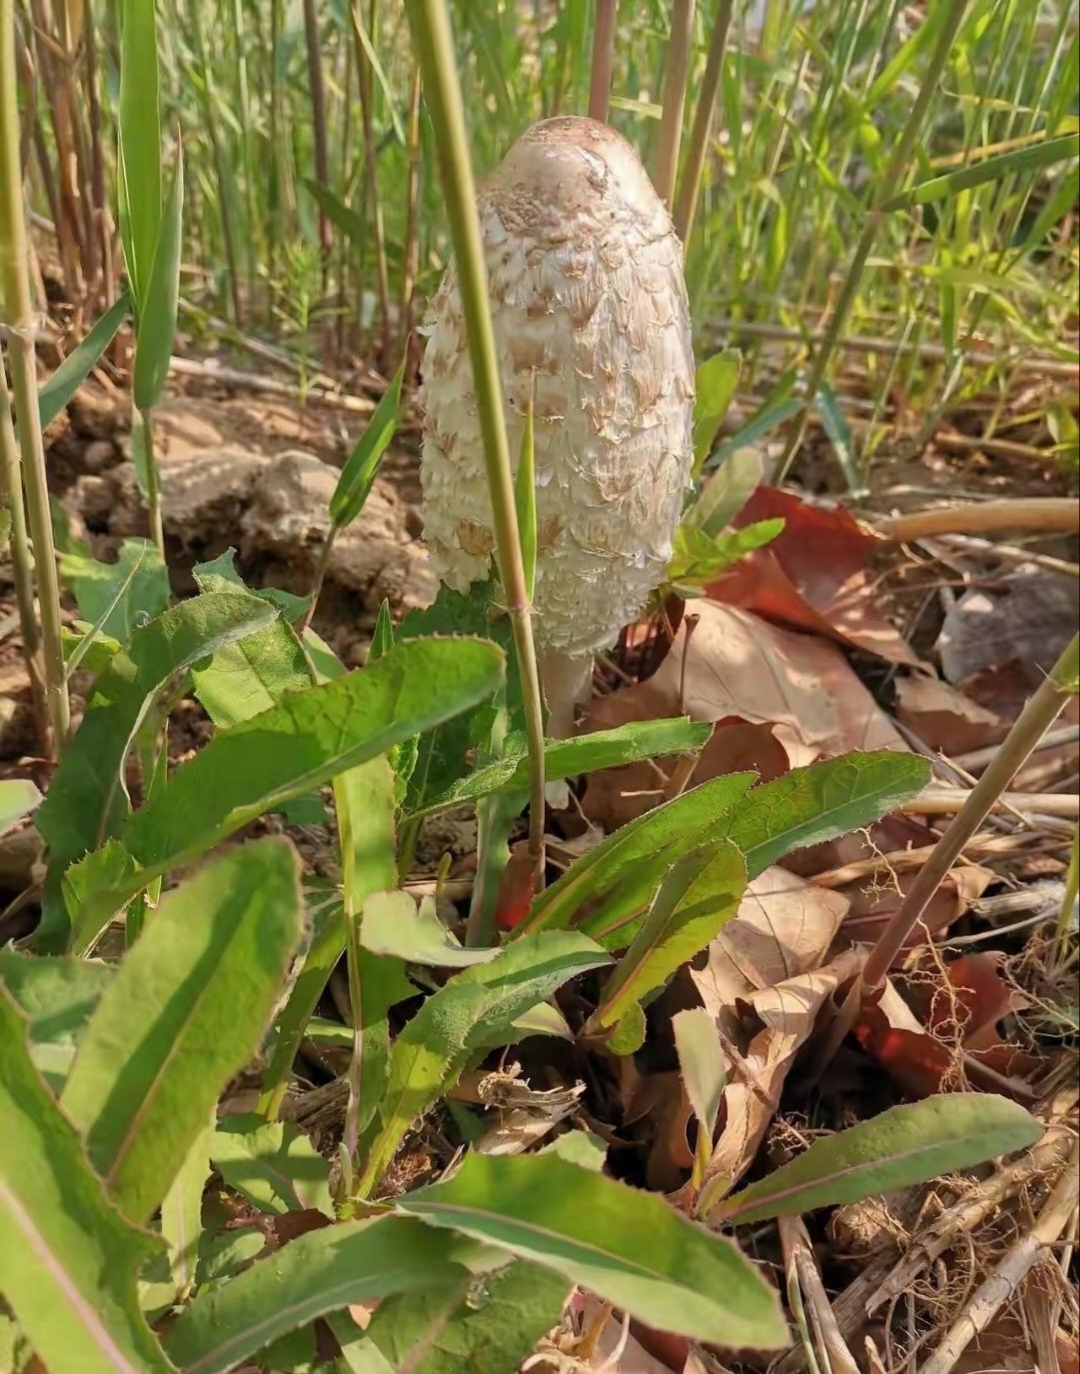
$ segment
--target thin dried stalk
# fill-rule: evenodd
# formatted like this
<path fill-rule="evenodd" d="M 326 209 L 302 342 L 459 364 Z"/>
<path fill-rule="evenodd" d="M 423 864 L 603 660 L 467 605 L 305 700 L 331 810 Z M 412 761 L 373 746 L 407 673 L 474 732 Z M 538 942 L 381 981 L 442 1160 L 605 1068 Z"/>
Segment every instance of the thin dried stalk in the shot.
<path fill-rule="evenodd" d="M 949 1374 L 972 1341 L 988 1327 L 1006 1302 L 1014 1296 L 1023 1281 L 1045 1254 L 1048 1247 L 1056 1243 L 1070 1222 L 1080 1200 L 1080 1141 L 1077 1141 L 1062 1175 L 1029 1232 L 1011 1248 L 965 1306 L 964 1312 L 952 1326 L 933 1355 L 922 1367 L 921 1374 Z"/>
<path fill-rule="evenodd" d="M 696 109 L 690 144 L 679 184 L 679 194 L 674 215 L 676 230 L 685 247 L 691 234 L 720 87 L 725 49 L 734 8 L 734 0 L 718 0 L 705 72 Z"/>
<path fill-rule="evenodd" d="M 419 211 L 421 162 L 420 139 L 420 99 L 421 93 L 420 70 L 417 64 L 412 71 L 406 140 L 407 162 L 405 239 L 401 291 L 401 334 L 396 352 L 405 357 L 405 346 L 413 327 L 415 287 L 419 260 Z M 406 376 L 412 371 L 407 365 Z"/>
<path fill-rule="evenodd" d="M 313 127 L 314 153 L 314 168 L 317 181 L 324 187 L 329 187 L 329 165 L 327 132 L 325 110 L 325 92 L 322 69 L 317 11 L 314 0 L 304 0 L 303 13 Z M 324 271 L 331 247 L 330 222 L 320 205 L 318 212 L 319 240 L 324 259 Z"/>
<path fill-rule="evenodd" d="M 529 598 L 518 523 L 513 476 L 487 285 L 487 274 L 478 217 L 463 106 L 446 0 L 406 0 L 405 6 L 436 139 L 470 353 L 488 485 L 492 502 L 498 567 L 512 628 L 522 687 L 530 770 L 530 819 L 529 848 L 536 888 L 542 884 L 544 855 L 545 777 L 543 709 Z"/>
<path fill-rule="evenodd" d="M 36 382 L 33 315 L 28 276 L 28 249 L 19 148 L 19 133 L 15 65 L 13 0 L 0 0 L 0 294 L 5 310 L 9 353 L 19 430 L 22 476 L 40 600 L 42 658 L 45 681 L 45 702 L 55 751 L 61 748 L 70 724 L 70 711 L 63 656 L 59 592 Z"/>
<path fill-rule="evenodd" d="M 373 82 L 371 64 L 362 38 L 363 22 L 360 12 L 360 0 L 352 0 L 350 15 L 355 48 L 365 154 L 365 178 L 371 202 L 372 222 L 376 263 L 376 280 L 380 317 L 382 356 L 385 363 L 391 356 L 392 340 L 391 333 L 389 271 L 387 258 L 382 204 L 379 193 L 377 151 L 373 120 Z M 373 0 L 369 11 L 368 40 L 374 44 L 375 34 L 376 6 Z"/>
<path fill-rule="evenodd" d="M 618 0 L 597 0 L 593 42 L 588 111 L 589 117 L 602 123 L 607 123 L 612 79 Z"/>
<path fill-rule="evenodd" d="M 0 500 L 8 510 L 10 521 L 9 538 L 17 607 L 25 657 L 30 677 L 35 706 L 42 721 L 46 719 L 44 694 L 39 662 L 40 640 L 34 601 L 33 564 L 27 529 L 21 481 L 18 449 L 11 411 L 6 379 L 0 366 Z"/>
<path fill-rule="evenodd" d="M 1009 529 L 1072 532 L 1080 530 L 1080 503 L 1071 498 L 1025 498 L 972 503 L 918 512 L 876 522 L 876 529 L 892 541 L 903 543 L 941 534 L 976 534 Z"/>
<path fill-rule="evenodd" d="M 674 0 L 662 95 L 662 112 L 653 179 L 656 190 L 662 201 L 670 207 L 673 200 L 679 160 L 685 98 L 693 40 L 695 0 Z"/>

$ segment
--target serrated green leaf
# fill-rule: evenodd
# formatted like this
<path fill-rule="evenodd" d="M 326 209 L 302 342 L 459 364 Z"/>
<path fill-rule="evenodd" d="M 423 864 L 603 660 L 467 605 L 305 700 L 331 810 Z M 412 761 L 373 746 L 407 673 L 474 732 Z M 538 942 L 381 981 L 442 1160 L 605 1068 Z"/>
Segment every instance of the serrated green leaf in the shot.
<path fill-rule="evenodd" d="M 43 921 L 36 935 L 39 950 L 59 953 L 67 938 L 70 919 L 60 897 L 61 878 L 70 863 L 117 834 L 130 807 L 122 783 L 123 764 L 133 740 L 154 699 L 169 680 L 202 657 L 262 627 L 274 617 L 273 609 L 242 593 L 217 593 L 196 597 L 170 609 L 146 625 L 133 629 L 127 650 L 114 656 L 107 672 L 95 684 L 81 725 L 66 747 L 44 803 L 39 809 L 35 821 L 48 845 L 49 861 Z"/>
<path fill-rule="evenodd" d="M 612 729 L 592 732 L 572 739 L 553 739 L 545 741 L 545 778 L 553 781 L 643 760 L 694 751 L 703 747 L 711 734 L 711 725 L 683 718 L 673 718 L 629 723 Z M 523 735 L 516 733 L 507 738 L 501 758 L 466 775 L 437 796 L 432 796 L 417 810 L 407 813 L 413 819 L 472 802 L 494 793 L 519 790 L 528 785 L 529 768 L 526 742 Z"/>
<path fill-rule="evenodd" d="M 30 779 L 0 779 L 0 835 L 5 834 L 27 815 L 40 805 L 42 796 L 35 784 Z"/>
<path fill-rule="evenodd" d="M 125 886 L 91 893 L 78 918 L 82 929 L 99 929 L 116 908 L 157 877 L 203 853 L 258 816 L 385 752 L 390 746 L 490 695 L 503 677 L 503 653 L 487 641 L 428 641 L 403 643 L 373 667 L 285 697 L 280 704 L 215 736 L 123 827 L 123 844 L 143 868 Z"/>
<path fill-rule="evenodd" d="M 331 522 L 338 528 L 348 527 L 360 513 L 373 486 L 380 462 L 396 431 L 400 420 L 400 402 L 405 364 L 403 360 L 379 402 L 366 428 L 354 447 L 342 470 L 329 506 Z"/>
<path fill-rule="evenodd" d="M 62 363 L 38 391 L 38 403 L 41 426 L 43 430 L 63 411 L 99 361 L 118 331 L 130 308 L 130 300 L 125 290 L 105 313 L 101 315 L 77 346 L 71 350 Z"/>
<path fill-rule="evenodd" d="M 162 1249 L 161 1243 L 127 1223 L 106 1199 L 100 1180 L 91 1171 L 77 1134 L 30 1062 L 26 1044 L 26 1024 L 5 990 L 0 990 L 0 1124 L 5 1146 L 0 1158 L 0 1290 L 43 1363 L 55 1374 L 168 1374 L 171 1368 L 139 1311 L 136 1283 L 138 1270 Z"/>
<path fill-rule="evenodd" d="M 169 1298 L 184 1301 L 195 1283 L 202 1230 L 202 1213 L 203 1193 L 211 1171 L 210 1146 L 213 1124 L 209 1119 L 194 1139 L 162 1202 L 160 1222 L 161 1232 L 167 1246 L 172 1292 Z"/>
<path fill-rule="evenodd" d="M 572 932 L 547 932 L 506 946 L 495 960 L 459 972 L 427 1000 L 394 1042 L 390 1057 L 389 1080 L 379 1113 L 380 1127 L 369 1149 L 361 1188 L 369 1191 L 382 1175 L 414 1120 L 428 1110 L 445 1090 L 454 1085 L 474 1051 L 491 1048 L 517 1038 L 514 1022 L 573 976 L 608 962 L 608 957 L 590 941 Z"/>
<path fill-rule="evenodd" d="M 0 951 L 0 981 L 28 1020 L 28 1042 L 32 1061 L 55 1093 L 60 1092 L 74 1057 L 77 1041 L 115 971 L 112 966 L 96 961 L 72 958 L 45 958 L 19 954 L 7 946 Z"/>
<path fill-rule="evenodd" d="M 288 1122 L 266 1122 L 256 1114 L 225 1117 L 218 1122 L 209 1142 L 209 1154 L 217 1171 L 228 1185 L 241 1193 L 261 1211 L 279 1215 L 289 1211 L 312 1209 L 319 1210 L 332 1219 L 334 1210 L 329 1188 L 329 1166 L 304 1134 Z"/>
<path fill-rule="evenodd" d="M 170 591 L 168 572 L 159 552 L 150 541 L 143 539 L 127 539 L 122 542 L 116 562 L 107 563 L 76 553 L 64 553 L 59 560 L 60 576 L 70 588 L 83 618 L 94 626 L 96 632 L 115 639 L 122 645 L 127 643 L 136 627 L 163 613 L 169 605 Z"/>
<path fill-rule="evenodd" d="M 701 494 L 685 518 L 685 522 L 695 525 L 709 535 L 715 536 L 725 529 L 737 515 L 764 477 L 764 467 L 760 451 L 753 447 L 748 446 L 732 452 L 719 464 L 705 484 Z"/>
<path fill-rule="evenodd" d="M 515 933 L 517 937 L 540 929 L 566 927 L 585 904 L 599 899 L 615 885 L 624 882 L 631 865 L 650 864 L 654 880 L 647 885 L 646 905 L 664 869 L 652 860 L 675 841 L 685 841 L 684 853 L 708 836 L 717 822 L 748 793 L 756 775 L 745 772 L 720 777 L 693 789 L 620 828 L 585 855 L 533 902 L 528 916 Z"/>
<path fill-rule="evenodd" d="M 516 1369 L 531 1353 L 540 1337 L 557 1323 L 569 1288 L 568 1280 L 536 1265 L 516 1260 L 491 1273 L 468 1275 L 456 1288 L 402 1295 L 380 1304 L 368 1328 L 367 1337 L 391 1361 L 391 1368 L 408 1370 L 413 1374 L 503 1374 Z"/>
<path fill-rule="evenodd" d="M 485 949 L 464 947 L 439 918 L 434 898 L 425 898 L 419 905 L 409 893 L 398 890 L 375 893 L 364 901 L 360 938 L 363 947 L 372 953 L 393 956 L 407 962 L 436 967 L 461 968 L 492 961 L 500 952 L 498 948 Z"/>
<path fill-rule="evenodd" d="M 785 521 L 779 517 L 749 524 L 738 530 L 712 535 L 692 524 L 681 524 L 676 531 L 672 558 L 665 573 L 665 578 L 677 588 L 697 589 L 705 586 L 746 554 L 771 543 L 784 529 Z"/>
<path fill-rule="evenodd" d="M 554 1270 L 654 1327 L 733 1347 L 748 1346 L 767 1351 L 787 1344 L 787 1332 L 775 1294 L 733 1244 L 686 1219 L 656 1195 L 638 1191 L 549 1154 L 517 1157 L 469 1155 L 452 1179 L 398 1198 L 397 1208 L 432 1225 L 451 1228 Z"/>
<path fill-rule="evenodd" d="M 288 1332 L 347 1306 L 410 1291 L 430 1291 L 439 1285 L 460 1283 L 464 1271 L 453 1261 L 454 1245 L 431 1230 L 402 1217 L 388 1216 L 370 1220 L 349 1222 L 306 1233 L 217 1288 L 202 1291 L 173 1327 L 164 1343 L 168 1356 L 188 1374 L 222 1374 Z"/>
<path fill-rule="evenodd" d="M 638 825 L 652 816 L 665 815 L 665 825 L 654 833 L 667 847 L 642 850 L 639 839 L 627 851 L 636 861 L 623 867 L 617 887 L 602 905 L 579 922 L 578 928 L 608 948 L 624 947 L 634 936 L 665 868 L 696 846 L 729 838 L 746 856 L 748 878 L 753 878 L 795 848 L 820 842 L 871 823 L 917 793 L 929 778 L 929 764 L 919 756 L 889 751 L 852 754 L 791 772 L 749 791 L 742 800 L 700 820 L 690 806 L 670 814 L 668 805 L 632 824 Z M 669 824 L 669 817 L 681 815 L 689 822 L 678 828 Z M 681 803 L 701 788 L 685 793 Z M 573 867 L 560 883 L 574 873 Z"/>
<path fill-rule="evenodd" d="M 182 147 L 178 140 L 175 166 L 168 194 L 163 205 L 153 261 L 137 323 L 135 357 L 132 382 L 134 405 L 144 415 L 153 409 L 161 397 L 167 377 L 175 337 L 179 292 L 184 184 Z"/>
<path fill-rule="evenodd" d="M 1032 1145 L 1043 1134 L 1043 1126 L 1018 1104 L 993 1094 L 957 1093 L 930 1097 L 918 1103 L 899 1106 L 831 1136 L 817 1139 L 804 1153 L 761 1180 L 722 1202 L 713 1214 L 729 1223 L 746 1224 L 775 1217 L 800 1215 L 817 1207 L 850 1202 L 928 1181 L 940 1175 L 969 1168 L 1000 1155 Z"/>
<path fill-rule="evenodd" d="M 89 1022 L 61 1100 L 66 1112 L 85 1135 L 89 1154 L 123 1214 L 143 1222 L 161 1202 L 210 1113 L 219 1091 L 257 1048 L 300 933 L 301 911 L 295 854 L 284 840 L 267 838 L 233 850 L 166 895 L 151 922 L 128 954 Z"/>
<path fill-rule="evenodd" d="M 746 864 L 738 848 L 728 841 L 720 840 L 690 852 L 673 865 L 660 882 L 657 893 L 634 938 L 605 987 L 599 1004 L 590 1022 L 594 1028 L 613 1027 L 670 977 L 681 965 L 705 947 L 736 914 L 747 882 Z"/>
<path fill-rule="evenodd" d="M 741 371 L 742 355 L 738 348 L 727 348 L 705 360 L 698 368 L 696 374 L 693 428 L 694 468 L 696 474 L 708 456 L 720 427 L 734 397 Z"/>

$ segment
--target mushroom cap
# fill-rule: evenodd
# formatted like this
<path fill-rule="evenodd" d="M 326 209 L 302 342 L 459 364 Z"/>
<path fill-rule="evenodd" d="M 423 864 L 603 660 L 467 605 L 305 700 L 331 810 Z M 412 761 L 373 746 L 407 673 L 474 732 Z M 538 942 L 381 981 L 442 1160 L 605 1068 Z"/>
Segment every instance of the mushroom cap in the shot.
<path fill-rule="evenodd" d="M 670 219 L 632 147 L 615 131 L 590 119 L 562 117 L 539 122 L 520 137 L 479 195 L 478 204 L 511 451 L 516 461 L 530 390 L 535 385 L 538 554 L 535 606 L 538 641 L 544 650 L 582 658 L 613 642 L 622 626 L 635 618 L 664 573 L 692 464 L 693 356 L 681 248 Z M 425 537 L 439 578 L 458 591 L 490 575 L 494 540 L 467 340 L 454 270 L 451 264 L 432 305 L 424 363 L 425 432 L 421 476 L 424 493 Z"/>

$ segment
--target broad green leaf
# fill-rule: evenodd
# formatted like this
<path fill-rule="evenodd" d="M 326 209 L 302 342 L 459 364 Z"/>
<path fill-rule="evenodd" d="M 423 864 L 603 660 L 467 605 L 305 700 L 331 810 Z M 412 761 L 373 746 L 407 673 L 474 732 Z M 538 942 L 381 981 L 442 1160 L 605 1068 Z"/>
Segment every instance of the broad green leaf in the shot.
<path fill-rule="evenodd" d="M 503 1374 L 517 1369 L 533 1350 L 540 1337 L 557 1323 L 570 1286 L 566 1279 L 539 1266 L 516 1260 L 493 1272 L 466 1276 L 456 1288 L 404 1294 L 379 1305 L 366 1334 L 390 1361 L 392 1368 L 409 1370 L 413 1374 Z"/>
<path fill-rule="evenodd" d="M 118 118 L 121 231 L 127 268 L 137 315 L 142 313 L 159 236 L 161 217 L 161 138 L 155 5 L 139 0 L 123 0 Z"/>
<path fill-rule="evenodd" d="M 137 865 L 132 857 L 116 839 L 110 839 L 100 848 L 91 852 L 64 872 L 60 883 L 63 908 L 76 916 L 70 935 L 69 945 L 75 954 L 85 956 L 96 944 L 109 920 L 122 911 L 128 898 L 122 898 L 95 915 L 93 908 L 99 891 L 130 890 L 134 887 L 132 880 L 137 872 Z"/>
<path fill-rule="evenodd" d="M 705 360 L 698 368 L 696 373 L 693 427 L 694 465 L 695 473 L 699 472 L 710 451 L 736 391 L 741 371 L 742 356 L 738 348 L 727 348 Z"/>
<path fill-rule="evenodd" d="M 864 753 L 856 752 L 791 772 L 751 790 L 744 805 L 733 808 L 721 829 L 746 855 L 748 876 L 752 879 L 793 850 L 829 839 L 866 826 L 916 795 L 929 782 L 930 766 L 921 756 L 885 750 Z"/>
<path fill-rule="evenodd" d="M 676 531 L 672 559 L 665 573 L 666 580 L 684 594 L 700 594 L 700 590 L 746 554 L 769 544 L 783 531 L 785 522 L 781 517 L 749 524 L 737 530 L 711 536 L 695 525 L 683 523 Z"/>
<path fill-rule="evenodd" d="M 5 834 L 41 803 L 42 796 L 35 784 L 28 779 L 8 779 L 0 781 L 0 835 Z"/>
<path fill-rule="evenodd" d="M 503 655 L 495 646 L 482 640 L 404 642 L 372 667 L 285 697 L 278 705 L 215 736 L 192 760 L 180 767 L 158 798 L 133 815 L 123 834 L 127 848 L 146 868 L 161 871 L 198 855 L 262 813 L 331 780 L 336 775 L 386 751 L 390 746 L 463 710 L 495 691 L 503 675 Z"/>
<path fill-rule="evenodd" d="M 607 1144 L 602 1138 L 585 1129 L 576 1129 L 565 1132 L 550 1143 L 541 1147 L 538 1153 L 553 1153 L 576 1166 L 598 1173 L 602 1171 L 606 1162 Z"/>
<path fill-rule="evenodd" d="M 229 1077 L 245 1064 L 258 1046 L 302 927 L 296 856 L 285 840 L 264 838 L 233 850 L 166 895 L 141 937 L 129 951 L 89 1023 L 62 1096 L 62 1107 L 85 1134 L 89 1155 L 124 1215 L 141 1222 L 160 1204 Z"/>
<path fill-rule="evenodd" d="M 545 778 L 554 781 L 646 759 L 688 752 L 702 748 L 709 738 L 712 726 L 683 718 L 675 718 L 630 723 L 613 729 L 597 731 L 571 739 L 554 739 L 545 741 Z M 502 758 L 466 775 L 437 796 L 432 796 L 418 809 L 408 814 L 414 818 L 475 801 L 487 795 L 527 787 L 529 772 L 526 742 L 523 735 L 516 733 L 507 738 Z"/>
<path fill-rule="evenodd" d="M 568 926 L 584 904 L 598 899 L 624 879 L 630 866 L 650 861 L 674 841 L 685 841 L 684 853 L 708 837 L 716 823 L 748 793 L 756 775 L 745 771 L 715 779 L 689 791 L 615 831 L 591 851 L 577 860 L 570 869 L 535 900 L 527 918 L 515 931 L 516 938 L 542 928 Z M 649 901 L 664 868 L 655 864 L 655 880 L 648 886 L 645 904 Z"/>
<path fill-rule="evenodd" d="M 378 404 L 366 428 L 354 447 L 342 470 L 329 507 L 331 522 L 338 528 L 347 527 L 359 515 L 373 486 L 380 462 L 396 431 L 400 420 L 400 401 L 405 364 L 403 360 Z"/>
<path fill-rule="evenodd" d="M 0 1157 L 0 1291 L 41 1360 L 56 1374 L 167 1374 L 171 1368 L 139 1311 L 136 1282 L 139 1269 L 162 1249 L 161 1243 L 126 1222 L 107 1199 L 99 1179 L 92 1172 L 75 1129 L 55 1101 L 28 1058 L 25 1022 L 6 992 L 0 988 L 0 1127 L 5 1145 Z"/>
<path fill-rule="evenodd" d="M 678 1012 L 672 1019 L 672 1023 L 680 1071 L 694 1115 L 710 1143 L 714 1132 L 726 1083 L 725 1058 L 713 1017 L 702 1006 Z"/>
<path fill-rule="evenodd" d="M 274 621 L 256 633 L 236 643 L 219 648 L 207 664 L 192 671 L 195 693 L 217 727 L 228 727 L 248 719 L 277 704 L 287 692 L 301 690 L 312 683 L 312 674 L 300 640 L 283 615 L 279 615 Z M 233 550 L 213 562 L 196 566 L 193 572 L 197 584 L 203 592 L 223 591 L 235 587 L 247 591 L 234 566 Z"/>
<path fill-rule="evenodd" d="M 787 1332 L 775 1294 L 732 1243 L 683 1217 L 657 1195 L 642 1192 L 548 1154 L 518 1157 L 469 1155 L 450 1180 L 399 1197 L 397 1207 L 435 1226 L 451 1228 L 554 1270 L 571 1282 L 587 1288 L 651 1326 L 731 1347 L 778 1349 L 787 1343 Z"/>
<path fill-rule="evenodd" d="M 545 932 L 506 946 L 495 960 L 463 970 L 427 999 L 394 1042 L 390 1057 L 389 1080 L 379 1112 L 380 1127 L 369 1150 L 361 1188 L 369 1191 L 378 1182 L 412 1123 L 456 1082 L 473 1052 L 508 1043 L 517 1037 L 514 1022 L 575 975 L 607 963 L 609 956 L 575 932 Z"/>
<path fill-rule="evenodd" d="M 1018 173 L 1030 177 L 1045 168 L 1063 161 L 1074 161 L 1080 153 L 1080 134 L 1067 134 L 995 155 L 971 161 L 968 165 L 917 184 L 886 203 L 883 209 L 887 212 L 936 202 Z"/>
<path fill-rule="evenodd" d="M 255 818 L 380 755 L 393 745 L 490 695 L 503 677 L 503 655 L 497 647 L 483 640 L 405 642 L 372 667 L 285 697 L 278 705 L 219 734 L 175 773 L 167 785 L 127 822 L 122 835 L 125 848 L 143 867 L 127 883 L 91 893 L 77 917 L 81 928 L 98 931 L 131 896 L 174 867 L 193 860 Z"/>
<path fill-rule="evenodd" d="M 211 1171 L 210 1146 L 213 1124 L 209 1119 L 194 1139 L 161 1204 L 160 1228 L 167 1247 L 172 1290 L 169 1301 L 175 1298 L 183 1302 L 195 1283 L 202 1230 L 203 1193 Z"/>
<path fill-rule="evenodd" d="M 695 846 L 728 838 L 745 854 L 748 878 L 753 878 L 795 848 L 820 842 L 871 823 L 917 793 L 929 778 L 929 764 L 919 756 L 889 751 L 853 754 L 794 771 L 750 791 L 741 801 L 701 824 L 667 832 L 667 846 L 661 859 L 650 859 L 650 851 L 622 871 L 617 887 L 600 908 L 581 920 L 578 927 L 609 949 L 627 945 L 633 937 L 664 869 Z M 640 820 L 669 811 L 670 804 Z M 684 801 L 703 789 L 695 789 L 678 800 Z"/>
<path fill-rule="evenodd" d="M 705 947 L 736 914 L 747 883 L 746 866 L 740 851 L 728 841 L 721 840 L 690 852 L 672 866 L 664 877 L 638 931 L 606 985 L 591 1024 L 597 1028 L 614 1026 L 636 1005 L 661 986 L 680 966 Z"/>
<path fill-rule="evenodd" d="M 360 941 L 364 949 L 376 954 L 393 956 L 404 961 L 435 967 L 460 968 L 492 961 L 500 952 L 498 948 L 465 948 L 438 916 L 434 898 L 426 897 L 418 904 L 409 893 L 398 890 L 375 893 L 364 902 Z"/>
<path fill-rule="evenodd" d="M 865 491 L 865 481 L 859 471 L 854 451 L 854 439 L 851 428 L 843 412 L 839 399 L 834 390 L 823 380 L 818 387 L 815 398 L 816 407 L 824 429 L 829 439 L 851 495 L 857 495 Z"/>
<path fill-rule="evenodd" d="M 303 1234 L 220 1287 L 203 1290 L 175 1323 L 164 1344 L 170 1359 L 188 1374 L 223 1374 L 283 1335 L 319 1317 L 352 1305 L 411 1291 L 426 1291 L 460 1282 L 464 1271 L 453 1259 L 455 1248 L 447 1239 L 403 1217 L 389 1216 L 343 1223 Z"/>
<path fill-rule="evenodd" d="M 796 1216 L 819 1207 L 855 1202 L 867 1197 L 923 1183 L 940 1175 L 967 1169 L 1000 1155 L 1030 1146 L 1042 1136 L 1043 1126 L 1020 1105 L 993 1094 L 955 1093 L 930 1097 L 918 1103 L 899 1106 L 833 1135 L 815 1140 L 805 1153 L 720 1204 L 714 1215 L 732 1224 L 752 1223 L 779 1216 Z"/>
<path fill-rule="evenodd" d="M 706 483 L 699 497 L 687 515 L 684 523 L 693 524 L 709 535 L 715 536 L 725 529 L 737 515 L 764 477 L 764 467 L 760 451 L 756 448 L 748 446 L 731 452 L 715 470 Z"/>
<path fill-rule="evenodd" d="M 153 261 L 137 323 L 133 389 L 134 405 L 145 415 L 158 403 L 165 385 L 174 343 L 178 307 L 184 185 L 182 146 L 178 143 L 173 178 L 163 207 Z"/>
<path fill-rule="evenodd" d="M 198 596 L 170 609 L 146 625 L 133 629 L 127 650 L 114 656 L 107 672 L 95 683 L 82 724 L 66 747 L 47 796 L 36 816 L 36 824 L 48 844 L 50 865 L 43 922 L 36 936 L 42 952 L 59 952 L 67 938 L 68 916 L 60 902 L 60 881 L 66 866 L 117 833 L 129 808 L 123 785 L 123 763 L 133 740 L 156 695 L 171 678 L 205 656 L 271 622 L 274 609 L 241 592 Z"/>
<path fill-rule="evenodd" d="M 304 1134 L 290 1123 L 266 1122 L 255 1114 L 225 1117 L 218 1122 L 209 1142 L 209 1154 L 217 1171 L 228 1185 L 241 1193 L 261 1211 L 279 1215 L 288 1211 L 316 1209 L 333 1219 L 334 1211 L 329 1189 L 329 1166 Z"/>
<path fill-rule="evenodd" d="M 41 426 L 43 430 L 62 412 L 96 365 L 112 341 L 130 309 L 130 302 L 126 292 L 122 292 L 118 299 L 94 324 L 85 336 L 38 391 L 38 402 Z"/>
<path fill-rule="evenodd" d="M 124 646 L 136 627 L 163 613 L 169 605 L 170 591 L 168 572 L 158 550 L 148 539 L 125 539 L 122 544 L 116 562 L 107 563 L 76 553 L 62 554 L 59 561 L 60 576 L 71 589 L 83 619 L 92 623 L 97 633 L 116 639 Z"/>
<path fill-rule="evenodd" d="M 61 1090 L 74 1057 L 77 1041 L 115 971 L 113 966 L 96 961 L 72 958 L 44 958 L 18 954 L 10 946 L 0 950 L 0 981 L 28 1020 L 28 1040 L 31 1060 L 55 1093 Z"/>

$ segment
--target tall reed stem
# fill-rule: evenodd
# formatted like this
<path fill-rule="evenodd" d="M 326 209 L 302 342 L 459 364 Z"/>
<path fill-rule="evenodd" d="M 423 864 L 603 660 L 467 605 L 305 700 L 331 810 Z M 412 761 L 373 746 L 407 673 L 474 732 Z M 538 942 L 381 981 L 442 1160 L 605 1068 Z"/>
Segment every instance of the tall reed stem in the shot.
<path fill-rule="evenodd" d="M 674 216 L 675 227 L 685 249 L 691 234 L 721 81 L 726 44 L 734 8 L 734 0 L 718 0 L 705 71 L 696 109 L 690 144 L 683 168 Z"/>
<path fill-rule="evenodd" d="M 70 708 L 63 659 L 59 592 L 36 382 L 33 314 L 28 275 L 28 252 L 20 159 L 15 59 L 14 0 L 0 0 L 0 299 L 3 305 L 18 422 L 23 486 L 38 586 L 42 633 L 41 642 L 46 708 L 56 752 L 61 748 L 70 724 Z"/>
<path fill-rule="evenodd" d="M 39 657 L 40 639 L 34 600 L 33 564 L 27 529 L 20 470 L 19 454 L 2 360 L 0 355 L 0 501 L 6 505 L 10 519 L 9 537 L 17 607 L 25 657 L 30 677 L 36 712 L 42 725 L 47 729 L 47 717 Z"/>
<path fill-rule="evenodd" d="M 544 745 L 542 701 L 529 598 L 518 525 L 513 476 L 490 308 L 486 267 L 476 207 L 463 104 L 446 0 L 406 0 L 406 9 L 436 141 L 467 334 L 484 451 L 486 474 L 492 502 L 499 571 L 511 621 L 522 686 L 530 767 L 530 848 L 536 886 L 542 881 L 545 806 Z"/>
<path fill-rule="evenodd" d="M 904 128 L 877 186 L 839 295 L 820 344 L 815 352 L 803 390 L 806 403 L 788 438 L 775 483 L 783 481 L 803 441 L 809 421 L 808 407 L 816 396 L 859 290 L 866 265 L 885 216 L 884 206 L 899 190 L 907 169 L 927 110 L 936 92 L 967 8 L 966 0 L 953 0 L 945 12 L 928 67 Z M 925 22 L 933 22 L 933 11 Z"/>
<path fill-rule="evenodd" d="M 695 0 L 674 0 L 662 94 L 662 115 L 653 178 L 658 195 L 669 208 L 673 202 L 679 159 L 685 98 L 693 39 Z"/>
<path fill-rule="evenodd" d="M 603 123 L 607 123 L 612 79 L 618 0 L 597 0 L 593 43 L 588 113 L 590 118 Z"/>

